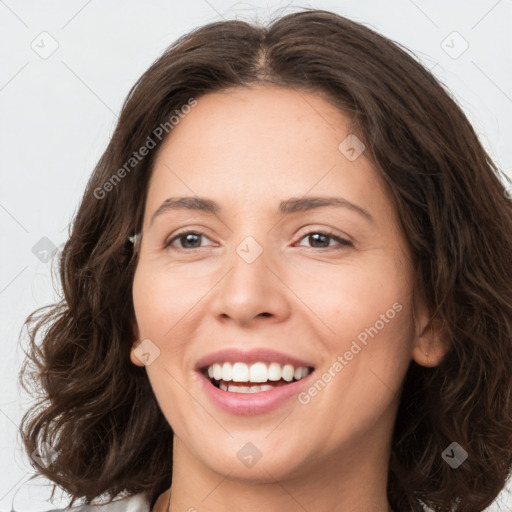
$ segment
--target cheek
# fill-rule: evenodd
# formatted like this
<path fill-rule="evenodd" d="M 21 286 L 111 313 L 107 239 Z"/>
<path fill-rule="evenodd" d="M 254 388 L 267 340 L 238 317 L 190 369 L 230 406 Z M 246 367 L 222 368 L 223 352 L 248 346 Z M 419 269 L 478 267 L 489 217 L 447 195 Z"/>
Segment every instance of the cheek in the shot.
<path fill-rule="evenodd" d="M 176 323 L 189 312 L 205 293 L 206 284 L 204 278 L 193 277 L 189 274 L 185 277 L 176 272 L 171 273 L 164 270 L 160 270 L 154 265 L 141 263 L 135 272 L 132 291 L 135 313 L 141 336 L 152 337 L 163 340 Z"/>
<path fill-rule="evenodd" d="M 146 337 L 153 338 L 161 328 L 161 324 L 164 318 L 162 310 L 168 307 L 168 302 L 162 299 L 167 295 L 160 282 L 158 282 L 150 272 L 145 271 L 144 267 L 139 266 L 135 273 L 132 291 L 135 314 L 139 328 L 141 339 Z M 160 329 L 156 328 L 160 325 Z"/>
<path fill-rule="evenodd" d="M 336 323 L 332 320 L 337 335 L 330 337 L 328 349 L 330 357 L 319 378 L 324 382 L 328 382 L 326 395 L 318 399 L 319 407 L 324 407 L 326 420 L 338 435 L 345 435 L 343 428 L 338 426 L 339 417 L 337 413 L 330 416 L 329 411 L 335 403 L 340 411 L 351 411 L 351 421 L 345 428 L 356 428 L 363 431 L 370 430 L 378 422 L 381 415 L 396 405 L 396 400 L 399 396 L 399 390 L 411 359 L 411 345 L 412 335 L 410 309 L 405 296 L 401 296 L 397 293 L 384 294 L 381 289 L 381 295 L 368 296 L 366 301 L 353 300 L 351 309 L 340 310 Z"/>
<path fill-rule="evenodd" d="M 187 301 L 191 293 L 184 287 L 185 293 L 180 293 L 179 280 L 174 280 L 167 278 L 161 273 L 155 272 L 153 266 L 142 264 L 137 267 L 134 277 L 132 290 L 135 313 L 141 339 L 149 338 L 159 349 L 159 356 L 149 365 L 145 369 L 155 397 L 162 412 L 171 426 L 181 432 L 184 421 L 183 411 L 188 409 L 184 406 L 190 398 L 180 383 L 182 379 L 178 374 L 176 364 L 183 359 L 179 353 L 184 348 L 180 342 L 180 331 L 175 325 L 190 308 Z"/>
<path fill-rule="evenodd" d="M 318 273 L 315 280 L 302 281 L 309 284 L 310 294 L 308 300 L 312 310 L 317 311 L 324 324 L 328 326 L 330 331 L 322 340 L 329 355 L 330 372 L 345 376 L 338 379 L 332 389 L 338 394 L 343 391 L 350 381 L 357 391 L 356 395 L 383 398 L 380 393 L 388 393 L 390 389 L 397 389 L 410 361 L 413 336 L 409 289 L 406 273 L 397 266 L 395 261 L 382 255 L 372 254 L 364 263 L 355 262 L 324 274 Z M 340 355 L 343 359 L 343 369 L 338 374 L 332 367 Z M 312 283 L 321 285 L 311 292 Z"/>
<path fill-rule="evenodd" d="M 333 338 L 352 338 L 377 322 L 379 328 L 384 321 L 386 330 L 390 325 L 397 326 L 396 318 L 405 316 L 402 312 L 408 301 L 409 292 L 403 274 L 397 273 L 395 267 L 384 259 L 379 257 L 374 259 L 371 263 L 354 261 L 342 265 L 317 267 L 312 274 L 310 266 L 289 275 L 287 279 L 297 296 L 328 326 Z"/>

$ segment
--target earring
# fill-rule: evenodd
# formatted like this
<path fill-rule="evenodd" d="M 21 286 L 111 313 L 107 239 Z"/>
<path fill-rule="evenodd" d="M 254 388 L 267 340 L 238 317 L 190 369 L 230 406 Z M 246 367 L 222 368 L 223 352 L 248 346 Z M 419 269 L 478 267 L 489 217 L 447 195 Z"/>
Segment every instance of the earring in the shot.
<path fill-rule="evenodd" d="M 133 235 L 128 237 L 128 241 L 132 243 L 134 245 L 138 240 L 140 236 L 139 234 L 133 234 Z"/>

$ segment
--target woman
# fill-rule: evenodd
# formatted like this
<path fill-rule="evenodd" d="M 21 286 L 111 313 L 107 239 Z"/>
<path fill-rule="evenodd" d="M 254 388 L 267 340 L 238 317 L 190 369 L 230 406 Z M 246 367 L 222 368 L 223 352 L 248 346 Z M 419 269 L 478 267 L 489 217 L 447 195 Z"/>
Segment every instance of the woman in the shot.
<path fill-rule="evenodd" d="M 511 356 L 512 342 L 512 206 L 497 169 L 482 147 L 464 114 L 429 72 L 395 44 L 362 25 L 326 11 L 308 10 L 281 17 L 265 29 L 239 21 L 214 22 L 179 39 L 154 63 L 131 90 L 110 143 L 89 182 L 60 262 L 64 300 L 44 314 L 29 317 L 33 376 L 42 386 L 41 407 L 25 416 L 22 426 L 27 452 L 39 455 L 38 470 L 77 499 L 132 496 L 104 507 L 124 509 L 143 497 L 139 510 L 152 511 L 410 511 L 435 510 L 481 511 L 494 501 L 510 475 L 512 430 Z M 40 328 L 47 328 L 40 347 L 34 341 Z"/>

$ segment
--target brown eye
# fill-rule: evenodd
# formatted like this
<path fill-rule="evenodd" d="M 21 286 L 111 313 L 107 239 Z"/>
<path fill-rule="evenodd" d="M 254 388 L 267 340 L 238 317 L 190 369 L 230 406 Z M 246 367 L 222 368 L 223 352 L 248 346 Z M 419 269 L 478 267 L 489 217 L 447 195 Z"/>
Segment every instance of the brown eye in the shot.
<path fill-rule="evenodd" d="M 180 245 L 177 249 L 194 249 L 202 247 L 201 242 L 201 237 L 207 238 L 205 235 L 199 232 L 192 231 L 184 232 L 178 234 L 165 243 L 164 248 L 170 248 L 171 246 L 176 247 L 173 245 L 175 241 L 179 241 Z"/>
<path fill-rule="evenodd" d="M 312 248 L 336 248 L 336 246 L 330 245 L 330 240 L 338 241 L 338 246 L 352 246 L 352 243 L 338 236 L 331 232 L 318 231 L 314 231 L 306 234 L 300 239 L 302 240 L 307 238 Z"/>

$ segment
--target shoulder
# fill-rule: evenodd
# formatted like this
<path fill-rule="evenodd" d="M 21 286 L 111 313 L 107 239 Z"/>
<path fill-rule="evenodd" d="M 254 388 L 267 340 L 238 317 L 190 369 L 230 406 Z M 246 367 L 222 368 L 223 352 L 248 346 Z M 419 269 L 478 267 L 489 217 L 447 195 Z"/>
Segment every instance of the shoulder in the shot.
<path fill-rule="evenodd" d="M 126 498 L 118 499 L 109 503 L 92 505 L 87 505 L 75 506 L 64 509 L 55 509 L 47 512 L 151 512 L 149 500 L 143 492 Z"/>

